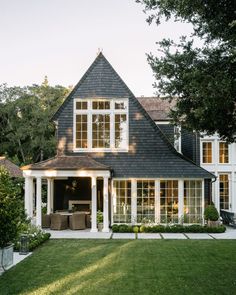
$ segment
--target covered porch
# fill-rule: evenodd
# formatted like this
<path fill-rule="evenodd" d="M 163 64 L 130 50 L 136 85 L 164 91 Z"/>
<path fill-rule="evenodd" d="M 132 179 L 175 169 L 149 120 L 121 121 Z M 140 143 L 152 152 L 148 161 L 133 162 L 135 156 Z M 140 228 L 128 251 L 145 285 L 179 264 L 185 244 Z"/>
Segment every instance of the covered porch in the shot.
<path fill-rule="evenodd" d="M 52 213 L 58 213 L 70 217 L 77 211 L 83 211 L 91 216 L 91 227 L 90 232 L 97 232 L 97 213 L 98 209 L 103 211 L 103 232 L 109 232 L 109 226 L 110 222 L 109 213 L 109 188 L 110 169 L 87 156 L 75 157 L 63 156 L 65 157 L 56 157 L 43 162 L 23 167 L 23 175 L 25 179 L 25 209 L 29 218 L 35 218 L 35 222 L 37 226 L 42 226 L 42 184 L 46 183 L 47 190 L 46 205 L 46 211 L 48 215 Z"/>

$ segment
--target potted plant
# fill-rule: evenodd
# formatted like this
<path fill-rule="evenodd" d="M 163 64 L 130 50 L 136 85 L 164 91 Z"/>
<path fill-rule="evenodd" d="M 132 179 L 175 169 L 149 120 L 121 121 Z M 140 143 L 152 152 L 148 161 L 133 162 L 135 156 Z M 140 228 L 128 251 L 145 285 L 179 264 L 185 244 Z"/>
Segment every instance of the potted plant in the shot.
<path fill-rule="evenodd" d="M 204 215 L 205 220 L 207 220 L 208 226 L 213 227 L 218 226 L 219 224 L 219 214 L 214 204 L 213 203 L 209 205 L 205 208 Z"/>
<path fill-rule="evenodd" d="M 0 268 L 7 269 L 13 262 L 13 243 L 17 237 L 19 229 L 21 222 L 25 217 L 23 203 L 20 198 L 20 193 L 19 186 L 13 182 L 8 172 L 4 167 L 0 166 Z"/>
<path fill-rule="evenodd" d="M 103 211 L 102 213 L 99 209 L 97 212 L 97 219 L 98 231 L 102 231 L 103 227 Z"/>

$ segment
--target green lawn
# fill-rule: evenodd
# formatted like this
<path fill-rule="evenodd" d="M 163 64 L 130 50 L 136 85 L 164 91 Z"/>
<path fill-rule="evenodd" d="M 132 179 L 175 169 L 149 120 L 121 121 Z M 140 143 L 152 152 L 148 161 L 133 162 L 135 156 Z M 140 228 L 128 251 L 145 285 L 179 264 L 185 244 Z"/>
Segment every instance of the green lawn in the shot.
<path fill-rule="evenodd" d="M 38 249 L 32 255 L 0 277 L 0 294 L 86 294 L 107 294 L 111 295 L 120 294 L 143 294 L 186 294 L 190 295 L 195 294 L 207 295 L 214 294 L 236 294 L 236 241 L 228 240 L 221 241 L 211 240 L 206 241 L 194 240 L 127 240 L 123 241 L 113 240 L 50 240 Z"/>

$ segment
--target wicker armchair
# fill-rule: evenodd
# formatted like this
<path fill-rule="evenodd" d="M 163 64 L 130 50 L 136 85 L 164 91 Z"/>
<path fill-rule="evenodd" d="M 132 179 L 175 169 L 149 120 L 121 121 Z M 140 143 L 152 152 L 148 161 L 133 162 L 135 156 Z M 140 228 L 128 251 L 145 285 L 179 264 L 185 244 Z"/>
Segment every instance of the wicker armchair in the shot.
<path fill-rule="evenodd" d="M 86 226 L 87 228 L 91 228 L 91 214 L 86 214 Z"/>
<path fill-rule="evenodd" d="M 85 215 L 86 217 L 85 213 L 83 213 L 77 212 L 79 213 L 74 213 L 73 215 L 69 217 L 69 226 L 71 230 L 75 230 L 84 229 L 86 228 L 85 219 Z"/>
<path fill-rule="evenodd" d="M 52 213 L 51 216 L 51 222 L 50 229 L 55 230 L 60 230 L 67 229 L 68 227 L 68 216 L 55 213 Z"/>
<path fill-rule="evenodd" d="M 42 217 L 42 228 L 50 228 L 51 220 L 51 218 L 49 214 L 43 214 Z"/>

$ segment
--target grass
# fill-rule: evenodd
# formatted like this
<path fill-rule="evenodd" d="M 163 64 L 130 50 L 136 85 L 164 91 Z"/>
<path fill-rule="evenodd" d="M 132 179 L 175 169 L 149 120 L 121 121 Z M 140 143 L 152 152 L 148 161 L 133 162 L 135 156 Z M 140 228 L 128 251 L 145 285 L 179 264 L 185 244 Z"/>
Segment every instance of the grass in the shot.
<path fill-rule="evenodd" d="M 50 240 L 36 250 L 32 255 L 16 266 L 5 273 L 0 278 L 0 295 L 21 294 L 87 294 L 113 294 L 141 295 L 148 294 L 182 294 L 208 294 L 236 294 L 236 241 L 230 240 L 211 240 L 205 241 L 195 240 L 105 240 Z"/>

